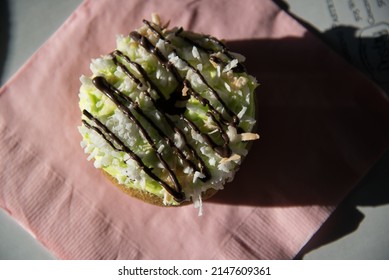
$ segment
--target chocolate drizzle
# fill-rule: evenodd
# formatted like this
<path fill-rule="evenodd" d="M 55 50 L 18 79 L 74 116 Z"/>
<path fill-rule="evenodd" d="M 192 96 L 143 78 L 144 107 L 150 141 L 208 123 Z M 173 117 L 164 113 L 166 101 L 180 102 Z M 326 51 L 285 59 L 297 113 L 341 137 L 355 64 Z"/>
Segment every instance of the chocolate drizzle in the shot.
<path fill-rule="evenodd" d="M 185 63 L 195 75 L 197 75 L 223 108 L 228 117 L 224 117 L 209 101 L 193 88 L 190 81 L 180 76 L 180 72 L 172 62 L 145 36 L 136 31 L 130 33 L 130 38 L 155 57 L 158 61 L 174 78 L 177 83 L 176 89 L 166 98 L 159 88 L 152 80 L 142 66 L 117 49 L 111 53 L 112 60 L 118 68 L 136 84 L 138 89 L 149 99 L 172 131 L 180 136 L 184 144 L 181 150 L 166 132 L 147 115 L 133 99 L 122 92 L 101 75 L 92 79 L 94 86 L 110 99 L 124 115 L 128 117 L 138 128 L 141 135 L 154 151 L 159 161 L 167 172 L 173 187 L 153 173 L 151 168 L 145 165 L 142 160 L 100 121 L 85 110 L 83 112 L 84 116 L 96 125 L 91 124 L 85 120 L 82 121 L 85 126 L 99 134 L 115 150 L 127 153 L 149 177 L 157 181 L 178 203 L 186 199 L 176 174 L 166 161 L 157 146 L 157 141 L 153 139 L 147 130 L 139 119 L 140 117 L 149 124 L 167 144 L 183 163 L 204 175 L 201 180 L 205 182 L 211 178 L 211 174 L 201 157 L 189 142 L 185 134 L 175 123 L 172 119 L 174 115 L 178 116 L 179 120 L 188 126 L 202 137 L 205 143 L 224 159 L 231 156 L 232 152 L 229 146 L 230 140 L 226 131 L 223 127 L 230 125 L 239 129 L 238 125 L 240 120 L 224 102 L 217 91 L 210 85 L 200 71 L 194 67 L 186 60 L 180 57 L 171 42 L 164 37 L 163 32 L 158 30 L 153 23 L 143 19 L 144 24 L 151 30 L 153 34 L 166 43 L 173 47 L 172 53 Z M 207 134 L 201 131 L 197 125 L 185 115 L 186 107 L 179 104 L 188 101 L 190 97 L 197 99 L 201 105 L 209 109 L 207 114 L 211 119 L 220 135 L 223 142 L 220 146 Z M 226 63 L 214 55 L 216 51 L 202 45 L 183 34 L 180 28 L 175 34 L 190 44 L 209 54 L 210 60 L 218 64 Z M 225 54 L 228 59 L 234 59 L 223 43 L 208 35 L 208 39 L 218 46 L 221 52 Z M 240 62 L 237 67 L 232 68 L 238 72 L 244 72 Z"/>
<path fill-rule="evenodd" d="M 189 82 L 185 79 L 184 84 L 188 89 L 189 94 L 198 100 L 203 106 L 207 106 L 210 111 L 206 115 L 210 116 L 217 127 L 217 130 L 221 133 L 224 143 L 222 147 L 215 144 L 213 140 L 207 135 L 201 132 L 199 128 L 192 122 L 191 122 L 184 117 L 184 119 L 196 132 L 201 134 L 203 138 L 206 142 L 213 149 L 221 156 L 225 158 L 231 156 L 232 152 L 228 145 L 229 141 L 229 138 L 226 132 L 222 127 L 222 125 L 217 119 L 217 117 L 225 121 L 221 114 L 211 105 L 208 99 L 204 98 L 198 93 L 193 89 Z"/>
<path fill-rule="evenodd" d="M 104 138 L 115 150 L 120 152 L 124 152 L 129 155 L 131 159 L 135 161 L 142 170 L 151 178 L 158 182 L 168 193 L 172 195 L 177 202 L 181 202 L 185 200 L 185 196 L 181 189 L 178 190 L 173 188 L 168 184 L 153 173 L 151 168 L 147 167 L 143 162 L 139 156 L 138 156 L 129 148 L 113 133 L 102 123 L 96 118 L 91 115 L 87 110 L 83 110 L 83 113 L 89 120 L 94 122 L 96 126 L 92 126 L 84 120 L 83 122 L 86 127 L 91 128 Z M 119 148 L 114 145 L 116 144 Z"/>
<path fill-rule="evenodd" d="M 195 68 L 186 60 L 182 58 L 179 58 L 186 63 L 189 68 L 195 73 L 196 73 L 203 83 L 207 86 L 214 96 L 223 107 L 224 109 L 227 113 L 232 119 L 232 121 L 228 123 L 234 127 L 235 127 L 239 124 L 240 120 L 237 116 L 237 115 L 232 112 L 225 103 L 220 96 L 216 90 L 212 87 L 209 84 L 199 70 Z M 177 56 L 178 56 L 177 52 L 173 50 L 173 53 Z"/>
<path fill-rule="evenodd" d="M 162 54 L 160 50 L 156 47 L 144 36 L 140 34 L 136 31 L 130 32 L 130 37 L 134 40 L 138 42 L 144 49 L 150 53 L 155 55 L 155 56 L 159 61 L 167 70 L 172 72 L 178 83 L 182 85 L 183 84 L 183 80 L 179 74 L 177 68 Z M 209 84 L 205 78 L 198 69 L 194 68 L 188 61 L 184 59 L 179 56 L 176 50 L 173 50 L 173 54 L 178 57 L 184 62 L 185 62 L 190 69 L 194 72 L 209 89 L 215 97 L 232 119 L 231 125 L 235 127 L 239 124 L 239 119 L 228 107 L 222 99 L 216 90 L 211 86 Z"/>
<path fill-rule="evenodd" d="M 178 73 L 177 68 L 159 51 L 157 47 L 153 46 L 151 42 L 144 36 L 135 31 L 130 33 L 130 37 L 136 41 L 149 52 L 155 55 L 165 68 L 171 71 L 174 75 L 177 81 L 182 83 L 182 79 Z M 186 63 L 189 68 L 199 76 L 201 80 L 209 89 L 218 101 L 223 106 L 226 111 L 232 118 L 231 126 L 232 124 L 235 128 L 239 122 L 239 118 L 228 108 L 216 90 L 211 87 L 199 70 L 193 67 L 189 62 L 182 58 L 178 54 L 174 49 L 173 53 L 183 61 Z M 214 53 L 214 50 L 205 48 L 194 41 L 185 36 L 181 35 L 180 37 L 189 43 L 210 54 Z M 148 27 L 151 30 L 161 39 L 165 41 L 166 43 L 171 44 L 171 42 L 164 37 L 151 23 L 146 20 L 142 20 Z M 216 43 L 222 47 L 222 52 L 230 59 L 234 59 L 224 44 L 213 37 L 203 35 Z M 183 29 L 181 28 L 175 32 L 176 37 L 182 34 Z M 238 63 L 238 66 L 234 68 L 239 68 L 240 63 Z M 223 62 L 219 58 L 219 63 Z"/>
<path fill-rule="evenodd" d="M 183 34 L 183 28 L 181 27 L 175 32 L 175 36 L 177 36 L 181 38 L 188 43 L 193 45 L 200 49 L 209 54 L 213 54 L 218 51 L 216 51 L 210 48 L 204 47 L 206 46 L 201 45 L 196 41 Z M 214 37 L 208 35 L 204 35 L 202 36 L 206 38 L 210 41 L 219 46 L 220 50 L 220 52 L 224 54 L 227 58 L 231 60 L 235 59 L 235 58 L 229 51 L 225 44 L 223 43 L 219 40 Z M 233 72 L 240 73 L 246 72 L 246 70 L 243 64 L 239 62 L 238 62 L 237 66 L 232 69 Z M 222 62 L 225 64 L 221 59 L 219 59 L 217 64 L 222 64 Z"/>
<path fill-rule="evenodd" d="M 186 85 L 191 91 L 194 96 L 201 101 L 204 106 L 208 105 L 212 108 L 212 112 L 216 112 L 216 111 L 210 104 L 208 100 L 195 93 L 190 84 L 188 80 L 184 80 L 178 73 L 178 69 L 163 55 L 157 47 L 156 47 L 144 36 L 133 30 L 130 35 L 131 38 L 136 41 L 147 51 L 152 54 L 154 54 L 162 65 L 165 65 L 165 68 L 173 72 L 176 78 L 177 82 L 181 84 L 180 88 Z M 219 146 L 206 134 L 202 133 L 198 127 L 194 123 L 189 121 L 182 112 L 179 115 L 181 119 L 186 121 L 186 123 L 190 124 L 191 128 L 201 135 L 202 137 L 211 148 L 222 157 L 228 157 L 231 155 L 231 151 L 228 145 Z M 225 104 L 219 95 L 208 83 L 199 71 L 191 66 L 186 60 L 182 59 L 185 63 L 187 63 L 197 75 L 199 75 L 204 84 L 213 92 L 213 94 L 222 105 L 229 114 L 234 116 L 231 125 L 236 126 L 236 123 L 240 121 Z M 217 112 L 218 117 L 223 116 Z M 179 56 L 178 55 L 174 50 L 175 55 Z"/>
<path fill-rule="evenodd" d="M 138 127 L 141 134 L 146 140 L 153 149 L 161 163 L 168 172 L 171 179 L 175 186 L 175 190 L 180 193 L 183 190 L 174 172 L 163 158 L 156 145 L 156 141 L 152 139 L 150 135 L 147 131 L 133 114 L 129 108 L 124 105 L 121 99 L 129 102 L 130 104 L 137 113 L 146 119 L 152 124 L 153 123 L 143 112 L 140 108 L 138 104 L 128 97 L 122 93 L 117 89 L 108 83 L 104 77 L 98 76 L 92 80 L 97 89 L 104 93 L 110 100 L 114 102 L 119 109 Z M 155 128 L 156 126 L 152 126 Z"/>
<path fill-rule="evenodd" d="M 178 83 L 182 82 L 182 79 L 176 67 L 163 55 L 161 51 L 150 42 L 148 38 L 142 35 L 136 31 L 132 31 L 129 36 L 135 41 L 139 43 L 145 50 L 154 55 L 166 70 L 173 74 Z"/>
<path fill-rule="evenodd" d="M 138 87 L 142 87 L 143 85 L 141 81 L 125 67 L 125 65 L 119 61 L 117 59 L 115 55 L 111 55 L 112 59 L 116 66 L 120 67 L 125 74 L 136 84 L 137 84 Z M 118 52 L 120 51 L 116 51 L 113 53 Z"/>
<path fill-rule="evenodd" d="M 200 180 L 206 181 L 210 178 L 210 174 L 204 163 L 193 147 L 189 143 L 186 138 L 184 133 L 177 127 L 175 125 L 168 115 L 164 114 L 164 108 L 161 107 L 160 104 L 155 101 L 150 94 L 150 90 L 159 90 L 149 79 L 147 75 L 141 66 L 119 51 L 116 51 L 112 54 L 115 54 L 119 56 L 127 62 L 135 66 L 144 79 L 149 83 L 149 87 L 147 91 L 142 92 L 147 96 L 154 106 L 164 117 L 164 118 L 172 130 L 180 135 L 180 136 L 184 141 L 185 145 L 189 150 L 189 154 L 185 154 L 185 152 L 179 149 L 171 139 L 151 120 L 142 112 L 137 112 L 141 115 L 149 121 L 149 122 L 162 138 L 164 138 L 168 145 L 177 153 L 181 160 L 187 163 L 191 168 L 204 174 L 206 176 Z M 141 81 L 137 78 L 121 63 L 113 56 L 113 60 L 116 65 L 121 67 L 125 74 L 129 76 L 138 86 L 141 86 Z M 194 160 L 198 162 L 198 165 L 189 159 L 194 157 Z"/>
<path fill-rule="evenodd" d="M 136 68 L 137 71 L 148 84 L 151 90 L 157 93 L 158 97 L 159 97 L 157 101 L 159 108 L 164 112 L 170 115 L 178 115 L 185 112 L 185 108 L 179 107 L 175 105 L 177 101 L 186 100 L 187 98 L 180 97 L 182 90 L 180 90 L 178 86 L 175 92 L 171 95 L 169 99 L 165 99 L 164 95 L 151 79 L 150 79 L 148 75 L 141 65 L 133 61 L 127 56 L 120 51 L 116 50 L 111 54 L 114 56 L 118 56 L 122 58 L 126 62 Z M 115 60 L 117 58 L 114 58 L 114 62 Z M 133 74 L 128 74 L 131 75 Z"/>
<path fill-rule="evenodd" d="M 164 37 L 163 34 L 154 27 L 154 23 L 147 21 L 149 20 L 143 19 L 143 22 L 157 37 L 165 41 L 170 44 L 171 42 Z"/>

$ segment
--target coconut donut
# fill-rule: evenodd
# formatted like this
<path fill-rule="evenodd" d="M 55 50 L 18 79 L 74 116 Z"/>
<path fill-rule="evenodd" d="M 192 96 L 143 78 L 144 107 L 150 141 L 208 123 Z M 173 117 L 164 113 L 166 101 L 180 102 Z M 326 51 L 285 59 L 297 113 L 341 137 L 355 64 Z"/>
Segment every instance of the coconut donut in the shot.
<path fill-rule="evenodd" d="M 82 137 L 81 145 L 96 168 L 103 170 L 108 177 L 127 194 L 153 204 L 164 206 L 177 206 L 192 202 L 199 208 L 204 200 L 223 188 L 226 183 L 232 180 L 248 150 L 249 142 L 258 139 L 259 135 L 252 132 L 255 124 L 255 112 L 254 91 L 257 86 L 256 79 L 245 72 L 243 56 L 229 51 L 223 42 L 210 35 L 199 34 L 176 27 L 169 29 L 161 24 L 158 17 L 154 16 L 152 21 L 143 20 L 143 26 L 127 35 L 117 36 L 117 48 L 108 54 L 92 60 L 90 67 L 92 74 L 80 78 L 79 104 L 82 114 L 82 124 L 78 127 Z"/>

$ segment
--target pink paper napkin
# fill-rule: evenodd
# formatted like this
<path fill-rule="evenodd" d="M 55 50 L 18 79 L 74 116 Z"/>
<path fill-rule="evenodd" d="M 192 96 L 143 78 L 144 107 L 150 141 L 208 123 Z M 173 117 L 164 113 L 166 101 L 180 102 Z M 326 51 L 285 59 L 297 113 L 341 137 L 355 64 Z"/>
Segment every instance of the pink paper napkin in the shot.
<path fill-rule="evenodd" d="M 389 146 L 389 104 L 381 91 L 330 50 L 270 1 L 182 1 L 102 0 L 84 2 L 13 78 L 0 91 L 0 206 L 10 213 L 28 229 L 57 257 L 64 259 L 291 259 L 319 228 L 336 206 L 363 176 Z M 150 18 L 151 12 L 158 12 L 164 21 L 171 20 L 171 24 L 225 38 L 232 50 L 246 54 L 248 69 L 262 85 L 257 90 L 258 108 L 258 129 L 262 138 L 254 144 L 250 153 L 233 182 L 227 185 L 225 190 L 204 205 L 204 215 L 200 218 L 192 206 L 169 209 L 152 206 L 123 195 L 87 160 L 79 144 L 81 139 L 77 130 L 81 115 L 78 106 L 79 75 L 89 73 L 90 59 L 114 50 L 116 33 L 126 34 L 140 25 L 143 18 Z"/>

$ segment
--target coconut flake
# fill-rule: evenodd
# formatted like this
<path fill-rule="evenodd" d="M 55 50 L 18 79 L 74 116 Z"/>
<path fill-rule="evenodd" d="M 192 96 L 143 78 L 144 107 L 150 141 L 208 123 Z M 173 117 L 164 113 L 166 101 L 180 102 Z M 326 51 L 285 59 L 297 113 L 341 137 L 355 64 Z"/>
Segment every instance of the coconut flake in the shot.
<path fill-rule="evenodd" d="M 189 89 L 184 83 L 184 86 L 182 90 L 182 96 L 184 96 L 184 97 L 188 95 L 189 94 L 187 94 Z"/>
<path fill-rule="evenodd" d="M 156 79 L 160 80 L 160 78 L 162 77 L 162 73 L 163 74 L 161 69 L 159 67 L 156 72 Z"/>
<path fill-rule="evenodd" d="M 236 80 L 234 83 L 237 89 L 238 87 L 239 89 L 247 85 L 248 81 L 249 80 L 245 77 L 242 76 L 237 79 Z"/>
<path fill-rule="evenodd" d="M 231 169 L 230 161 L 226 161 L 224 162 L 219 164 L 218 167 L 219 170 L 224 172 L 226 173 L 230 173 Z"/>
<path fill-rule="evenodd" d="M 83 74 L 80 78 L 80 82 L 84 85 L 91 86 L 93 86 L 92 80 L 88 77 L 87 77 L 84 75 Z"/>
<path fill-rule="evenodd" d="M 231 92 L 231 88 L 229 84 L 225 82 L 224 84 L 226 88 L 229 92 Z"/>
<path fill-rule="evenodd" d="M 242 110 L 238 113 L 237 117 L 240 119 L 242 119 L 242 118 L 246 112 L 247 111 L 247 107 L 245 106 L 243 106 Z"/>
<path fill-rule="evenodd" d="M 193 57 L 199 60 L 201 59 L 198 49 L 197 49 L 195 45 L 194 47 L 193 45 L 192 52 Z"/>
<path fill-rule="evenodd" d="M 144 174 L 144 171 L 143 171 L 139 181 L 140 183 L 140 187 L 141 185 L 142 189 L 145 189 L 146 187 L 146 178 Z"/>
<path fill-rule="evenodd" d="M 218 64 L 212 60 L 209 60 L 209 61 L 214 68 L 217 68 Z"/>
<path fill-rule="evenodd" d="M 237 141 L 238 137 L 237 130 L 234 126 L 230 125 L 229 125 L 227 130 L 226 132 L 229 138 L 231 143 L 233 143 Z"/>
<path fill-rule="evenodd" d="M 244 133 L 240 134 L 241 136 L 241 140 L 244 141 L 249 141 L 256 140 L 260 138 L 259 134 L 253 133 L 251 133 L 247 132 L 249 133 Z"/>
<path fill-rule="evenodd" d="M 157 111 L 155 111 L 154 114 L 155 118 L 157 121 L 161 121 L 161 116 L 159 112 Z"/>
<path fill-rule="evenodd" d="M 186 71 L 188 70 L 188 65 L 176 55 L 174 53 L 170 53 L 168 57 L 169 61 L 174 64 L 174 66 L 178 68 L 179 70 Z"/>
<path fill-rule="evenodd" d="M 198 216 L 202 216 L 203 214 L 202 200 L 201 191 L 196 189 L 193 194 L 192 199 L 194 206 L 194 208 L 198 209 Z"/>
<path fill-rule="evenodd" d="M 181 149 L 183 148 L 184 144 L 184 142 L 180 134 L 179 133 L 175 133 L 174 136 L 174 142 L 177 147 Z"/>
<path fill-rule="evenodd" d="M 187 174 L 191 174 L 193 172 L 193 168 L 192 168 L 188 166 L 186 166 L 183 170 L 184 173 Z"/>
<path fill-rule="evenodd" d="M 193 139 L 201 143 L 204 143 L 205 142 L 201 134 L 200 134 L 193 130 L 191 130 L 191 135 Z"/>
<path fill-rule="evenodd" d="M 196 171 L 195 172 L 193 178 L 193 183 L 195 183 L 199 177 L 201 179 L 205 178 L 205 175 L 203 173 Z"/>
<path fill-rule="evenodd" d="M 208 162 L 211 166 L 215 166 L 216 164 L 216 159 L 214 158 L 210 158 Z"/>
<path fill-rule="evenodd" d="M 105 72 L 112 67 L 114 67 L 114 64 L 110 58 L 111 57 L 104 56 L 103 57 L 92 59 L 92 61 L 90 65 L 90 68 L 93 73 L 93 74 L 98 75 Z"/>
<path fill-rule="evenodd" d="M 224 66 L 223 73 L 224 73 L 229 71 L 238 65 L 238 60 L 236 59 L 231 60 L 225 67 Z"/>
<path fill-rule="evenodd" d="M 98 153 L 98 149 L 96 148 L 94 148 L 92 152 L 92 154 L 91 152 L 87 159 L 89 161 L 93 159 L 97 154 Z"/>
<path fill-rule="evenodd" d="M 167 205 L 168 199 L 168 195 L 167 191 L 164 191 L 163 196 L 163 204 L 166 205 Z"/>
<path fill-rule="evenodd" d="M 203 84 L 203 82 L 199 75 L 196 73 L 191 69 L 187 72 L 187 78 L 190 82 L 193 87 L 197 87 Z"/>
<path fill-rule="evenodd" d="M 220 162 L 222 164 L 232 161 L 236 162 L 240 161 L 241 157 L 241 156 L 237 154 L 234 154 L 228 158 L 222 158 Z"/>
<path fill-rule="evenodd" d="M 164 54 L 166 54 L 167 51 L 166 50 L 165 44 L 166 44 L 164 40 L 161 39 L 160 38 L 156 44 L 156 47 Z"/>
<path fill-rule="evenodd" d="M 80 146 L 83 148 L 85 148 L 87 145 L 88 144 L 87 141 L 83 140 L 80 142 Z"/>
<path fill-rule="evenodd" d="M 152 23 L 156 24 L 157 25 L 161 25 L 161 22 L 159 14 L 154 12 L 154 13 L 151 14 L 151 19 Z"/>
<path fill-rule="evenodd" d="M 157 150 L 158 153 L 161 153 L 165 147 L 162 143 L 162 146 L 161 144 Z"/>
<path fill-rule="evenodd" d="M 217 68 L 217 76 L 220 77 L 221 75 L 221 66 L 219 65 L 218 64 L 216 70 Z"/>

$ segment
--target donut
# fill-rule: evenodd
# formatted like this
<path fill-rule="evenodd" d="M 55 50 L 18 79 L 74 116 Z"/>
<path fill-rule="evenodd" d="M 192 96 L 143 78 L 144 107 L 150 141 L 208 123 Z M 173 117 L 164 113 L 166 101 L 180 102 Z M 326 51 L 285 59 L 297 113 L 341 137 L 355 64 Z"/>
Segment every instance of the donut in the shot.
<path fill-rule="evenodd" d="M 142 26 L 126 35 L 118 35 L 116 41 L 116 49 L 108 54 L 92 59 L 90 66 L 91 74 L 80 77 L 79 105 L 81 112 L 81 123 L 78 129 L 82 137 L 81 146 L 96 168 L 102 170 L 107 177 L 125 193 L 149 203 L 161 206 L 177 206 L 193 203 L 195 207 L 201 207 L 203 201 L 223 189 L 226 183 L 231 181 L 248 152 L 251 141 L 259 139 L 259 135 L 254 132 L 255 122 L 255 91 L 258 85 L 256 79 L 248 74 L 244 65 L 244 56 L 230 51 L 223 41 L 212 36 L 188 31 L 180 27 L 169 28 L 161 23 L 158 16 L 153 15 L 152 20 L 143 20 Z"/>

